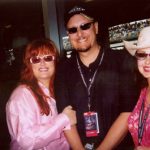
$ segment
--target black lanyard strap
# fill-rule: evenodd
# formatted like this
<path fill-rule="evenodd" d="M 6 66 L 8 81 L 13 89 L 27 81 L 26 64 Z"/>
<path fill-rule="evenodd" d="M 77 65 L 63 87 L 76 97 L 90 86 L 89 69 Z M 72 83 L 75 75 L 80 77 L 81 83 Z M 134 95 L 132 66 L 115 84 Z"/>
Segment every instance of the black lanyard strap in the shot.
<path fill-rule="evenodd" d="M 91 88 L 95 79 L 95 77 L 97 73 L 98 69 L 102 62 L 104 56 L 104 52 L 103 52 L 100 60 L 98 66 L 95 71 L 91 80 L 88 87 L 88 84 L 87 86 L 82 70 L 77 56 L 76 54 L 76 59 L 79 71 L 83 82 L 87 90 L 88 96 L 88 107 L 90 112 L 91 104 L 91 98 L 90 91 L 91 93 Z"/>
<path fill-rule="evenodd" d="M 138 131 L 138 145 L 141 145 L 141 143 L 143 136 L 145 124 L 148 117 L 149 112 L 150 108 L 150 103 L 149 105 L 146 112 L 145 111 L 145 116 L 144 113 L 144 100 L 143 100 L 140 111 L 139 116 Z"/>

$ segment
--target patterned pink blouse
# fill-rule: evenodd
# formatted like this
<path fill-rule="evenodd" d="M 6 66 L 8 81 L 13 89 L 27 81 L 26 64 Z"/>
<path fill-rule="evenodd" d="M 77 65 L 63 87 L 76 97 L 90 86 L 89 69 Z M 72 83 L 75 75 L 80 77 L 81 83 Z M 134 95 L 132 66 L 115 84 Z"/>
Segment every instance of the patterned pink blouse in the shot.
<path fill-rule="evenodd" d="M 40 114 L 39 108 L 35 99 L 31 92 L 27 87 L 22 85 L 16 88 L 13 92 L 6 106 L 6 111 L 7 121 L 9 132 L 11 136 L 11 142 L 10 149 L 13 150 L 34 150 L 32 149 L 41 150 L 69 150 L 69 146 L 64 136 L 63 130 L 66 126 L 70 127 L 70 123 L 68 117 L 64 114 L 63 113 L 59 114 L 57 113 L 56 104 L 55 100 L 52 98 L 50 96 L 49 90 L 46 88 L 41 84 L 40 85 L 46 95 L 50 97 L 48 101 L 50 107 L 52 112 L 48 116 Z"/>
<path fill-rule="evenodd" d="M 138 127 L 139 115 L 143 99 L 145 102 L 145 97 L 147 89 L 148 88 L 144 88 L 141 92 L 139 99 L 133 111 L 130 115 L 128 119 L 128 127 L 133 139 L 135 146 L 136 148 L 138 145 Z M 145 124 L 143 136 L 141 143 L 141 147 L 142 146 L 150 147 L 150 110 L 148 116 L 148 117 Z M 144 107 L 144 116 L 146 111 L 147 111 L 147 107 Z"/>

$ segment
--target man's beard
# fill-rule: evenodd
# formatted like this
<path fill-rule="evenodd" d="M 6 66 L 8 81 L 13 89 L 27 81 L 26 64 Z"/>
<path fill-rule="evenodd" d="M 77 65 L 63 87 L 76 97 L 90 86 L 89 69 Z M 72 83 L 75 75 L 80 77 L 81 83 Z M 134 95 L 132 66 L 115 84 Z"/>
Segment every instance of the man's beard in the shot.
<path fill-rule="evenodd" d="M 86 52 L 90 50 L 91 46 L 90 46 L 86 48 L 80 48 L 74 49 L 78 52 Z"/>

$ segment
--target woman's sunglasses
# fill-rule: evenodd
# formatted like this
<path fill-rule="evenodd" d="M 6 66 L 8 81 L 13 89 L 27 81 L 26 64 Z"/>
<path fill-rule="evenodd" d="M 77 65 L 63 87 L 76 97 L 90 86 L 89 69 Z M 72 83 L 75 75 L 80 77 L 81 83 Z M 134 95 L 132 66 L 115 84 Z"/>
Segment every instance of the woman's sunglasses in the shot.
<path fill-rule="evenodd" d="M 147 58 L 149 55 L 150 57 L 150 53 L 141 52 L 137 52 L 136 51 L 135 56 L 138 60 L 143 60 Z"/>
<path fill-rule="evenodd" d="M 78 27 L 76 27 L 68 28 L 67 30 L 69 34 L 73 34 L 77 32 L 78 28 L 80 28 L 82 30 L 87 30 L 92 26 L 90 25 L 94 22 L 90 22 L 88 23 L 82 24 Z"/>
<path fill-rule="evenodd" d="M 55 60 L 55 56 L 47 55 L 46 55 L 42 57 L 38 56 L 34 56 L 30 58 L 30 63 L 35 64 L 39 63 L 43 60 L 46 62 L 50 62 Z"/>

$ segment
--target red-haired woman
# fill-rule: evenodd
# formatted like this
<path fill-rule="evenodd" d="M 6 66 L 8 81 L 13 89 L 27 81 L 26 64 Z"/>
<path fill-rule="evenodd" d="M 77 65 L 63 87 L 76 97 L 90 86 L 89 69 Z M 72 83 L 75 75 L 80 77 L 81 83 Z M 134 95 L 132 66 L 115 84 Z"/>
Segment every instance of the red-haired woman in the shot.
<path fill-rule="evenodd" d="M 42 39 L 38 40 L 35 40 L 28 45 L 26 49 L 24 60 L 24 67 L 22 71 L 20 83 L 16 89 L 12 93 L 6 107 L 7 121 L 9 132 L 11 136 L 11 142 L 10 149 L 15 150 L 31 150 L 35 149 L 46 150 L 68 150 L 69 146 L 64 136 L 63 130 L 66 130 L 70 128 L 70 125 L 76 124 L 76 118 L 75 111 L 72 110 L 71 105 L 65 108 L 62 113 L 58 114 L 57 112 L 56 103 L 54 98 L 53 85 L 53 81 L 55 73 L 56 62 L 58 54 L 55 44 L 51 40 L 47 39 Z"/>

